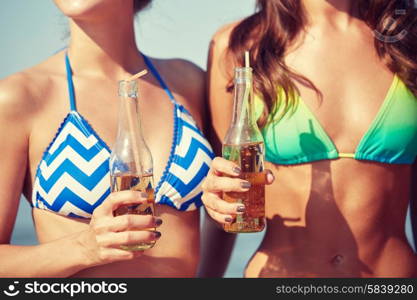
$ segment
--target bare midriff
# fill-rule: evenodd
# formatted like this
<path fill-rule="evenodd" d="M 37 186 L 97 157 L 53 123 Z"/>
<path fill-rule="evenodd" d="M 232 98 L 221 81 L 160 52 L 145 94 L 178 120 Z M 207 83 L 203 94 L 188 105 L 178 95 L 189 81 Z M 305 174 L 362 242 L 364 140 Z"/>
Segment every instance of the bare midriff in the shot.
<path fill-rule="evenodd" d="M 158 229 L 162 234 L 160 238 L 152 249 L 146 250 L 143 255 L 132 260 L 108 264 L 85 269 L 76 274 L 73 274 L 74 277 L 195 277 L 199 259 L 199 215 L 198 210 L 191 212 L 181 212 L 165 205 L 156 205 L 157 216 L 163 219 L 163 223 Z M 38 237 L 40 243 L 44 243 L 57 239 L 63 238 L 68 235 L 88 229 L 88 221 L 81 221 L 61 216 L 51 212 L 38 209 L 33 209 L 34 220 Z"/>
<path fill-rule="evenodd" d="M 248 264 L 245 273 L 247 277 L 417 277 L 417 258 L 407 240 L 405 233 L 405 221 L 409 198 L 411 166 L 407 165 L 392 165 L 361 161 L 347 158 L 335 159 L 294 166 L 275 166 L 269 163 L 266 166 L 274 171 L 276 179 L 273 185 L 267 187 L 266 196 L 267 231 L 259 248 Z"/>

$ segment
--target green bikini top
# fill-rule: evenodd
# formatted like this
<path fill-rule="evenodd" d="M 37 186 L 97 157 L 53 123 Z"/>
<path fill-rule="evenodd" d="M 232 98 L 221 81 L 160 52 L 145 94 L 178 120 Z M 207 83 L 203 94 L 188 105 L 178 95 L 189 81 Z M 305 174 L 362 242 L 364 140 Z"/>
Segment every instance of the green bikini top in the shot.
<path fill-rule="evenodd" d="M 321 160 L 335 159 L 343 157 L 353 158 L 359 160 L 366 160 L 392 164 L 413 164 L 417 154 L 417 99 L 397 75 L 394 79 L 381 107 L 369 128 L 358 144 L 355 153 L 340 153 L 328 135 L 310 110 L 300 97 L 294 112 L 285 114 L 281 119 L 271 121 L 263 128 L 262 132 L 265 140 L 266 160 L 276 164 L 281 164 L 285 165 L 306 163 Z M 263 102 L 255 95 L 255 110 L 259 116 L 263 109 Z M 280 96 L 284 93 L 279 92 Z"/>

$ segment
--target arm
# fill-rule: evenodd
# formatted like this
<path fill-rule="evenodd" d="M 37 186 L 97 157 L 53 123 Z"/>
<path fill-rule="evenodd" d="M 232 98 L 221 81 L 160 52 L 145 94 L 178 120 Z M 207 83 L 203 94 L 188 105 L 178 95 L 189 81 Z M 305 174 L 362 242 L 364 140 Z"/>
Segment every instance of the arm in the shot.
<path fill-rule="evenodd" d="M 155 239 L 150 233 L 131 230 L 154 227 L 155 219 L 149 216 L 125 216 L 113 217 L 112 211 L 119 205 L 126 203 L 137 203 L 143 201 L 147 197 L 130 192 L 113 193 L 106 201 L 95 210 L 89 228 L 84 231 L 52 242 L 34 246 L 20 246 L 10 245 L 10 241 L 28 163 L 27 159 L 29 150 L 29 138 L 31 130 L 31 121 L 37 106 L 33 102 L 30 94 L 24 90 L 27 83 L 31 81 L 21 75 L 15 75 L 0 83 L 0 139 L 2 143 L 0 159 L 0 277 L 67 277 L 85 268 L 117 261 L 131 259 L 141 254 L 128 252 L 118 249 L 120 245 Z"/>
<path fill-rule="evenodd" d="M 228 265 L 235 241 L 237 235 L 225 232 L 204 210 L 204 221 L 202 229 L 201 244 L 201 256 L 198 277 L 222 277 Z"/>
<path fill-rule="evenodd" d="M 123 191 L 111 195 L 104 203 L 95 209 L 89 229 L 52 242 L 34 246 L 18 246 L 10 245 L 8 241 L 2 241 L 0 248 L 0 277 L 68 277 L 84 269 L 119 261 L 130 260 L 143 254 L 143 251 L 130 252 L 118 248 L 122 245 L 133 244 L 157 240 L 160 236 L 159 232 L 154 233 L 146 230 L 147 228 L 160 226 L 162 222 L 151 216 L 127 215 L 113 217 L 113 211 L 121 205 L 142 203 L 147 201 L 147 195 L 142 195 L 138 192 L 130 191 Z"/>
<path fill-rule="evenodd" d="M 209 121 L 208 134 L 216 155 L 221 156 L 221 141 L 225 135 L 231 119 L 232 111 L 233 98 L 231 93 L 226 92 L 226 88 L 229 79 L 227 73 L 224 54 L 227 44 L 225 33 L 221 30 L 216 34 L 211 42 L 209 52 L 207 69 L 208 75 L 207 81 L 208 107 L 207 111 L 211 112 Z M 210 217 L 205 210 L 202 232 L 202 252 L 199 273 L 199 277 L 222 277 L 227 267 L 235 243 L 236 235 L 224 231 L 221 226 Z"/>
<path fill-rule="evenodd" d="M 27 165 L 31 112 L 33 108 L 30 104 L 28 95 L 22 88 L 24 80 L 19 74 L 5 80 L 0 85 L 0 139 L 2 143 L 0 159 L 0 264 L 0 277 L 25 275 L 30 276 L 36 275 L 43 276 L 67 276 L 83 267 L 84 262 L 76 244 L 75 236 L 70 237 L 64 241 L 60 241 L 40 246 L 13 246 L 9 245 L 18 207 Z"/>

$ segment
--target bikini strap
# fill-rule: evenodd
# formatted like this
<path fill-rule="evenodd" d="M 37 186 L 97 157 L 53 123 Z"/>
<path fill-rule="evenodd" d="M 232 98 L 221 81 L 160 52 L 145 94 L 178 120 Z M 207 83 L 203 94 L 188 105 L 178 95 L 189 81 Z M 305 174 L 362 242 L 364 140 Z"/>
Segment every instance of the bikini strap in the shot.
<path fill-rule="evenodd" d="M 66 71 L 68 90 L 69 91 L 70 107 L 71 111 L 76 111 L 76 104 L 75 99 L 74 86 L 72 76 L 73 75 L 69 59 L 68 54 L 66 51 L 65 56 Z"/>
<path fill-rule="evenodd" d="M 75 98 L 74 85 L 72 77 L 73 74 L 68 55 L 66 52 L 65 57 L 66 70 L 68 89 L 70 101 L 70 107 L 71 111 L 76 111 L 76 105 Z M 143 54 L 142 53 L 145 63 L 165 91 L 168 95 L 171 101 L 175 104 L 177 104 L 175 98 L 167 85 L 149 58 Z"/>
<path fill-rule="evenodd" d="M 161 76 L 154 65 L 151 61 L 146 55 L 142 54 L 142 55 L 144 59 L 145 63 L 150 70 L 154 76 L 158 81 L 161 86 L 165 91 L 168 95 L 172 103 L 177 104 L 177 103 L 174 96 L 165 82 L 162 78 Z"/>

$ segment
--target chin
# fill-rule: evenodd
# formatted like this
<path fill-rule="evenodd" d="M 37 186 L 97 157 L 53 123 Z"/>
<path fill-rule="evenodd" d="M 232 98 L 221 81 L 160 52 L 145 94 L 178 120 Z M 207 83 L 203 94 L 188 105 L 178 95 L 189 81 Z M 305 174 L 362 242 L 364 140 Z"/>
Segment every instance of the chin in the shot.
<path fill-rule="evenodd" d="M 121 5 L 126 5 L 130 0 L 54 0 L 55 4 L 61 11 L 65 15 L 70 18 L 77 19 L 85 19 L 99 17 L 103 15 L 117 11 L 117 7 Z"/>

